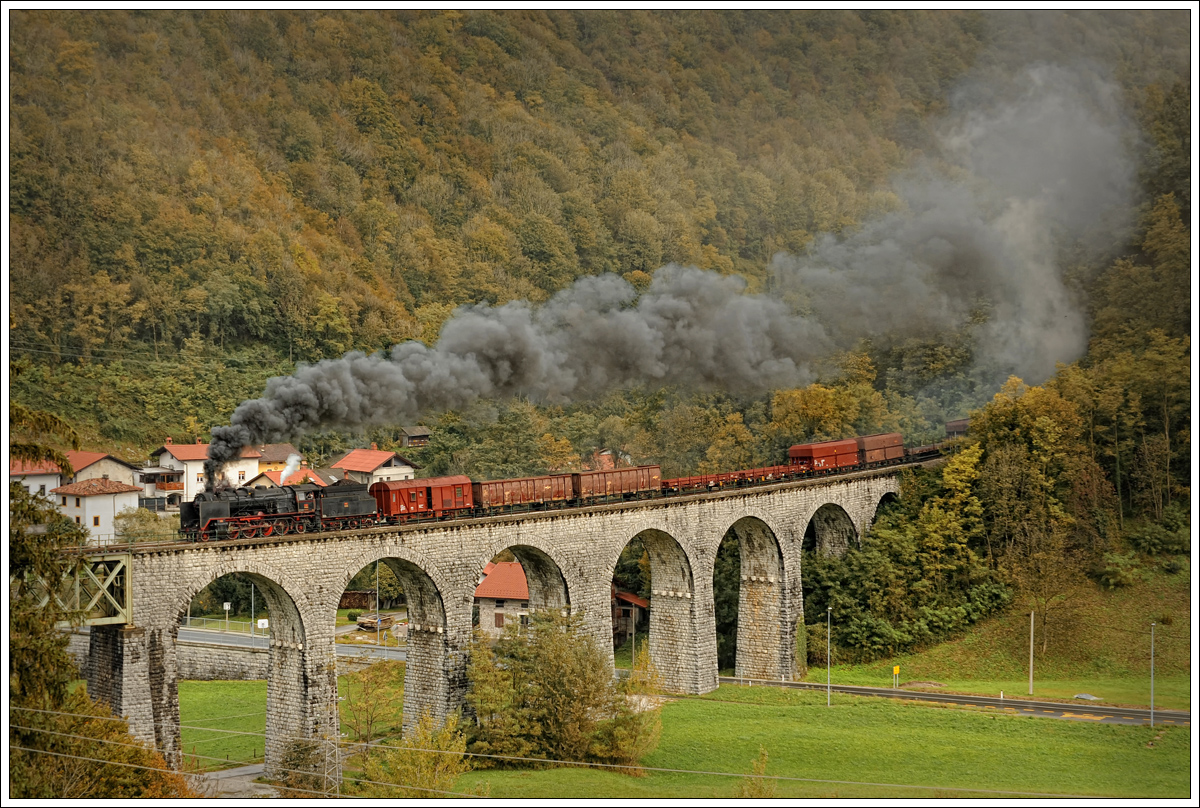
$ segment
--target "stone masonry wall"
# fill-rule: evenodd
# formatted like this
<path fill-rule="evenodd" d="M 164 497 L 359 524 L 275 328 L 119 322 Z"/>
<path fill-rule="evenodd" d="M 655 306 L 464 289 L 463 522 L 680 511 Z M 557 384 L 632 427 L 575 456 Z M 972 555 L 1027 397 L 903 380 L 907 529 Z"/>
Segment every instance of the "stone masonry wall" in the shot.
<path fill-rule="evenodd" d="M 273 632 L 268 665 L 268 769 L 277 764 L 286 738 L 321 736 L 335 731 L 336 663 L 333 632 L 338 601 L 356 571 L 380 559 L 400 575 L 408 596 L 411 623 L 406 712 L 429 711 L 439 719 L 462 706 L 466 690 L 466 651 L 472 635 L 471 616 L 474 591 L 486 563 L 502 550 L 512 548 L 521 560 L 536 560 L 536 587 L 545 605 L 566 605 L 583 616 L 586 629 L 611 660 L 610 584 L 621 549 L 642 534 L 652 557 L 651 654 L 669 688 L 684 693 L 704 693 L 717 686 L 716 640 L 712 596 L 713 564 L 722 538 L 735 524 L 750 525 L 764 553 L 751 553 L 742 573 L 765 581 L 750 580 L 747 632 L 759 635 L 747 649 L 753 671 L 787 679 L 795 669 L 795 631 L 803 619 L 800 560 L 805 529 L 819 507 L 832 502 L 845 512 L 861 537 L 884 494 L 898 490 L 893 474 L 865 472 L 837 478 L 591 507 L 412 526 L 362 529 L 335 534 L 304 534 L 244 543 L 197 544 L 135 552 L 133 560 L 134 615 L 146 638 L 109 649 L 105 665 L 122 666 L 116 655 L 143 652 L 150 694 L 136 696 L 137 683 L 127 678 L 120 698 L 154 704 L 136 719 L 148 723 L 154 710 L 178 727 L 178 704 L 168 696 L 186 666 L 175 646 L 175 628 L 194 594 L 220 576 L 235 572 L 250 574 L 266 598 Z"/>

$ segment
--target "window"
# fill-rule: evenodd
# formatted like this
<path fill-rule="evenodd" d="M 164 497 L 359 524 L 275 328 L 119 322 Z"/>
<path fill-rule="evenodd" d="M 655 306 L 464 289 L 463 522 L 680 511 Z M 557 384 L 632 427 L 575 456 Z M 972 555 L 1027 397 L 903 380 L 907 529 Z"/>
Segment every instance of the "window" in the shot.
<path fill-rule="evenodd" d="M 504 614 L 501 612 L 497 612 L 495 615 L 495 628 L 504 628 Z"/>
<path fill-rule="evenodd" d="M 520 615 L 520 625 L 523 627 L 528 627 L 529 621 L 528 615 Z"/>
<path fill-rule="evenodd" d="M 240 482 L 244 482 L 246 473 L 244 470 L 238 472 L 238 481 Z"/>
<path fill-rule="evenodd" d="M 416 491 L 412 491 L 411 493 L 410 491 L 410 501 L 415 503 L 417 500 L 417 493 Z"/>
<path fill-rule="evenodd" d="M 503 609 L 505 605 L 505 601 L 499 599 L 495 601 L 495 609 Z"/>
<path fill-rule="evenodd" d="M 74 517 L 76 525 L 77 524 L 81 524 L 81 519 L 78 515 Z"/>
<path fill-rule="evenodd" d="M 45 495 L 46 491 L 45 485 L 41 485 L 39 488 L 39 495 Z"/>
<path fill-rule="evenodd" d="M 68 501 L 66 496 L 62 496 L 62 506 L 67 506 Z"/>
<path fill-rule="evenodd" d="M 456 486 L 455 489 L 455 493 L 456 497 L 462 497 L 462 486 Z"/>
<path fill-rule="evenodd" d="M 204 481 L 204 476 L 202 473 L 198 473 L 196 477 L 196 482 L 199 483 L 203 483 Z"/>
<path fill-rule="evenodd" d="M 79 497 L 75 497 L 75 507 L 77 508 L 81 506 L 81 501 Z"/>
<path fill-rule="evenodd" d="M 94 516 L 93 519 L 93 526 L 97 526 L 96 527 L 100 526 L 100 517 L 98 516 Z"/>

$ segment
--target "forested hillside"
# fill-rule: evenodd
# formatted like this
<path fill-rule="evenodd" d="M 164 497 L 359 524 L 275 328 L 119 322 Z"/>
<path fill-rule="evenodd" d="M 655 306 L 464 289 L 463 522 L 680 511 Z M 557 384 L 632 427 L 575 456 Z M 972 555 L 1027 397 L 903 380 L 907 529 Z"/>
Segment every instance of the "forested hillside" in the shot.
<path fill-rule="evenodd" d="M 1186 389 L 1173 383 L 1188 354 L 1189 87 L 1186 16 L 1127 12 L 1062 14 L 926 12 L 18 12 L 11 28 L 10 342 L 15 371 L 12 394 L 76 422 L 87 443 L 137 459 L 166 436 L 205 438 L 244 399 L 260 395 L 267 377 L 353 349 L 370 352 L 413 338 L 431 345 L 457 305 L 541 301 L 583 276 L 611 272 L 646 291 L 657 268 L 672 262 L 745 278 L 748 293 L 765 292 L 804 312 L 823 301 L 780 280 L 778 256 L 811 256 L 923 204 L 897 180 L 919 170 L 959 181 L 979 166 L 957 158 L 947 130 L 971 93 L 1013 94 L 1010 76 L 1032 64 L 1061 63 L 1108 84 L 1133 124 L 1122 132 L 1138 170 L 1121 243 L 1088 244 L 1080 232 L 1056 248 L 1065 291 L 1089 320 L 1092 354 L 1058 381 L 1086 412 L 1090 446 L 1109 475 L 1143 443 L 1137 430 L 1162 437 L 1172 474 L 1186 475 Z M 671 473 L 771 461 L 792 441 L 898 428 L 915 441 L 936 439 L 944 419 L 964 415 L 993 395 L 1006 370 L 984 354 L 1003 313 L 984 287 L 964 295 L 952 317 L 914 334 L 835 333 L 829 355 L 813 363 L 807 385 L 765 391 L 645 384 L 550 408 L 526 397 L 422 414 L 436 437 L 421 459 L 428 473 L 460 471 L 486 476 L 579 466 L 605 448 L 632 462 L 659 461 Z M 305 435 L 304 446 L 318 459 L 353 443 L 394 441 L 396 426 Z"/>

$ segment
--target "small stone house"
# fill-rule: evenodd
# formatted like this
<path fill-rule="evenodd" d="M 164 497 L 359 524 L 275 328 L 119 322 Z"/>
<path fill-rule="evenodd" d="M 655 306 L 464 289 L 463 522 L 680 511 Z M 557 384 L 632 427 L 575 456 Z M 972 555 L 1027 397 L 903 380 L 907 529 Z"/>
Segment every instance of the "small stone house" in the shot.
<path fill-rule="evenodd" d="M 524 625 L 528 623 L 529 599 L 527 579 L 519 562 L 501 562 L 495 564 L 489 563 L 484 570 L 485 577 L 476 589 L 474 603 L 478 608 L 480 629 L 488 635 L 498 637 L 507 624 L 515 620 Z"/>

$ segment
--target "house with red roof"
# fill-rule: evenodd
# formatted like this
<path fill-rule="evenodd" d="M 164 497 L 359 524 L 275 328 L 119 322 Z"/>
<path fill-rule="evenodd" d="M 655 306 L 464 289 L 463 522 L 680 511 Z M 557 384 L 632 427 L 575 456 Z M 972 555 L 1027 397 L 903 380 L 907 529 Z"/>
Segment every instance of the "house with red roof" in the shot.
<path fill-rule="evenodd" d="M 181 496 L 183 500 L 190 501 L 206 487 L 204 467 L 209 445 L 198 441 L 194 444 L 174 444 L 169 437 L 163 446 L 149 454 L 160 468 L 181 471 L 183 487 Z M 242 449 L 239 457 L 227 464 L 223 470 L 224 481 L 229 485 L 241 486 L 258 474 L 258 460 L 261 455 L 255 448 L 247 446 Z"/>
<path fill-rule="evenodd" d="M 96 544 L 108 544 L 115 540 L 115 517 L 125 509 L 137 509 L 139 495 L 143 492 L 140 487 L 104 477 L 87 479 L 54 488 L 51 492 L 58 500 L 60 510 L 69 518 L 73 518 L 75 523 L 88 529 L 92 542 Z"/>
<path fill-rule="evenodd" d="M 137 484 L 140 470 L 127 462 L 103 452 L 67 451 L 65 455 L 72 465 L 73 476 L 65 481 L 58 465 L 48 461 L 31 464 L 16 460 L 10 460 L 10 477 L 20 482 L 32 493 L 44 495 L 64 483 L 104 477 L 130 485 Z"/>
<path fill-rule="evenodd" d="M 272 488 L 287 485 L 313 484 L 324 488 L 341 478 L 330 470 L 325 470 L 325 474 L 317 470 L 308 468 L 306 464 L 302 463 L 301 467 L 289 475 L 286 481 L 280 481 L 284 470 L 276 470 L 264 471 L 246 483 L 248 488 L 263 487 Z"/>
<path fill-rule="evenodd" d="M 647 625 L 648 619 L 649 601 L 634 594 L 619 590 L 613 585 L 611 589 L 611 601 L 614 649 L 619 648 L 627 642 L 631 635 L 635 634 L 638 626 Z M 643 630 L 648 631 L 648 625 Z"/>
<path fill-rule="evenodd" d="M 290 443 L 281 443 L 277 444 L 265 444 L 255 447 L 260 455 L 258 462 L 258 472 L 275 471 L 283 471 L 286 467 L 288 459 L 292 455 L 302 456 L 300 452 Z"/>
<path fill-rule="evenodd" d="M 484 578 L 476 589 L 474 601 L 478 611 L 480 629 L 489 635 L 499 637 L 507 622 L 520 621 L 523 626 L 528 622 L 529 595 L 526 576 L 519 562 L 489 563 L 484 570 Z"/>
<path fill-rule="evenodd" d="M 372 443 L 370 449 L 355 449 L 336 462 L 331 464 L 331 468 L 341 470 L 346 478 L 369 485 L 379 481 L 408 480 L 415 478 L 415 471 L 418 467 L 398 453 L 380 450 L 376 443 Z"/>

